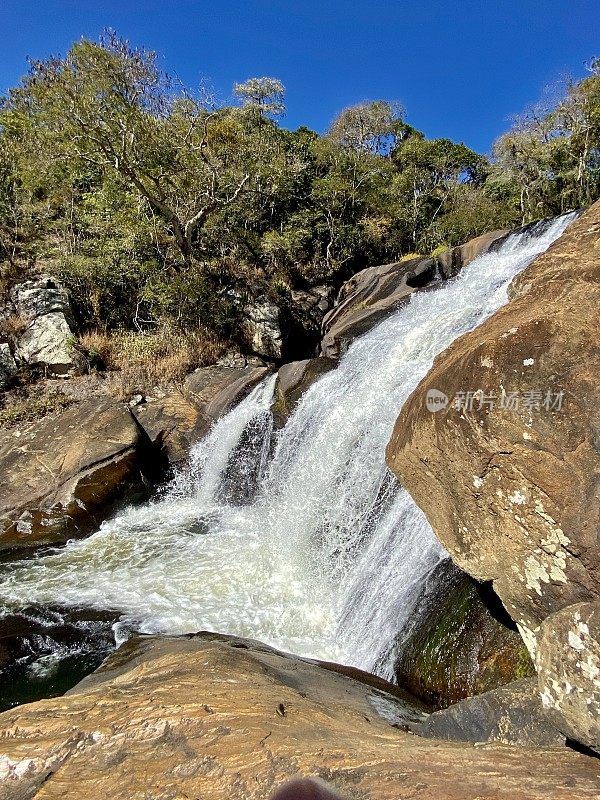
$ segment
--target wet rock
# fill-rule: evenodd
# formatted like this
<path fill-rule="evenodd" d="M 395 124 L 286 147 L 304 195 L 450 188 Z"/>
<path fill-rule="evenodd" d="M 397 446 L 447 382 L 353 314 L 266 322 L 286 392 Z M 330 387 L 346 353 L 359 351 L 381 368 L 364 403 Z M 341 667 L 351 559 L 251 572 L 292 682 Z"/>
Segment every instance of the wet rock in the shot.
<path fill-rule="evenodd" d="M 163 398 L 149 399 L 132 409 L 133 414 L 153 444 L 157 446 L 170 466 L 177 465 L 187 458 L 191 446 L 209 431 L 214 421 L 243 399 L 253 387 L 269 374 L 265 366 L 250 366 L 244 358 L 244 365 L 236 367 L 218 366 L 200 368 L 188 376 L 181 391 L 170 392 Z"/>
<path fill-rule="evenodd" d="M 600 500 L 597 487 L 600 470 L 600 349 L 597 344 L 600 298 L 600 203 L 596 203 L 551 246 L 512 282 L 510 302 L 478 328 L 460 338 L 435 360 L 433 367 L 402 409 L 387 451 L 388 464 L 423 509 L 439 539 L 460 567 L 481 581 L 491 581 L 508 612 L 518 624 L 531 653 L 535 654 L 537 628 L 549 614 L 576 603 L 600 597 Z M 507 398 L 510 394 L 521 399 L 517 407 L 474 403 L 473 411 L 458 411 L 451 405 L 435 414 L 426 409 L 428 391 L 439 390 L 451 398 L 469 390 Z"/>
<path fill-rule="evenodd" d="M 345 352 L 351 342 L 404 304 L 413 291 L 431 286 L 441 281 L 455 276 L 461 268 L 489 248 L 492 243 L 504 235 L 505 231 L 497 231 L 474 239 L 461 247 L 452 249 L 435 258 L 418 258 L 408 261 L 367 268 L 358 273 L 343 285 L 334 308 L 325 316 L 323 323 L 323 337 L 320 354 L 334 358 Z"/>
<path fill-rule="evenodd" d="M 27 364 L 44 366 L 49 372 L 57 375 L 66 374 L 76 366 L 72 344 L 73 334 L 69 323 L 71 312 L 67 293 L 57 280 L 46 275 L 15 286 L 11 292 L 11 299 L 17 314 L 28 324 L 17 340 L 18 358 Z"/>
<path fill-rule="evenodd" d="M 263 367 L 246 366 L 242 368 L 234 368 L 208 367 L 199 369 L 189 375 L 184 384 L 183 394 L 201 407 L 202 411 L 211 422 L 225 413 L 238 403 L 262 380 L 269 374 L 269 368 Z"/>
<path fill-rule="evenodd" d="M 503 687 L 469 698 L 431 715 L 423 722 L 411 726 L 411 730 L 422 737 L 469 742 L 497 742 L 505 744 L 540 747 L 560 746 L 565 744 L 565 738 L 550 721 L 540 699 L 536 678 L 532 677 L 511 683 Z"/>
<path fill-rule="evenodd" d="M 0 497 L 0 548 L 29 547 L 64 541 L 72 536 L 83 535 L 103 520 L 117 501 L 145 493 L 156 465 L 148 451 L 149 443 L 126 406 L 121 403 L 103 398 L 90 398 L 54 417 L 48 417 L 21 430 L 4 431 L 0 435 L 0 471 L 2 486 Z"/>
<path fill-rule="evenodd" d="M 569 737 L 600 753 L 600 600 L 592 603 L 582 603 L 571 606 L 547 617 L 542 624 L 538 636 L 537 663 L 539 688 L 544 706 L 555 725 Z"/>
<path fill-rule="evenodd" d="M 396 646 L 397 652 L 394 667 L 396 681 L 435 709 L 444 708 L 465 698 L 483 693 L 519 679 L 535 674 L 534 666 L 525 646 L 512 621 L 490 589 L 477 583 L 446 559 L 437 566 L 428 578 L 409 622 Z"/>
<path fill-rule="evenodd" d="M 273 414 L 275 427 L 279 428 L 283 427 L 303 394 L 319 377 L 337 366 L 336 360 L 326 357 L 318 357 L 288 363 L 282 366 L 279 370 L 274 392 Z"/>
<path fill-rule="evenodd" d="M 518 749 L 495 745 L 478 748 L 459 743 L 427 740 L 403 731 L 400 726 L 412 723 L 421 713 L 392 686 L 388 692 L 249 640 L 207 634 L 187 637 L 141 637 L 122 646 L 95 672 L 65 696 L 23 706 L 0 714 L 1 768 L 7 798 L 42 796 L 47 800 L 99 797 L 123 798 L 164 796 L 193 797 L 228 800 L 234 797 L 264 800 L 292 779 L 302 776 L 324 779 L 334 792 L 350 799 L 389 800 L 391 796 L 418 797 L 423 800 L 474 800 L 480 798 L 535 800 L 577 800 L 596 796 L 598 784 L 598 762 L 566 749 L 528 749 L 526 759 Z M 398 721 L 392 724 L 381 712 Z"/>
<path fill-rule="evenodd" d="M 450 278 L 456 276 L 461 269 L 481 254 L 498 247 L 509 233 L 509 230 L 496 230 L 482 235 L 471 240 L 464 244 L 446 250 L 436 255 L 436 259 L 445 278 Z"/>
<path fill-rule="evenodd" d="M 118 619 L 118 615 L 89 609 L 51 608 L 33 606 L 0 615 L 0 712 L 19 704 L 60 695 L 72 687 L 99 665 L 116 646 L 112 626 Z"/>
<path fill-rule="evenodd" d="M 417 282 L 422 286 L 430 284 L 438 278 L 436 265 L 433 259 L 416 259 L 412 261 L 391 264 L 365 269 L 355 275 L 343 285 L 334 308 L 325 317 L 323 323 L 323 337 L 321 345 L 321 354 L 328 357 L 335 358 L 346 351 L 351 342 L 402 305 L 415 288 L 410 282 Z"/>

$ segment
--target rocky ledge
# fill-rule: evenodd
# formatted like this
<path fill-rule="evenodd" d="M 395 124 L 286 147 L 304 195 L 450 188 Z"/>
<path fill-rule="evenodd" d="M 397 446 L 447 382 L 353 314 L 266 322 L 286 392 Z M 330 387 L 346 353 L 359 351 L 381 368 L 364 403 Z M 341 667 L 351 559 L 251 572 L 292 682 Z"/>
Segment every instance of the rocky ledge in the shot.
<path fill-rule="evenodd" d="M 189 375 L 182 389 L 157 398 L 138 398 L 134 403 L 126 404 L 105 396 L 90 397 L 57 414 L 20 428 L 0 432 L 0 550 L 35 547 L 63 542 L 72 537 L 85 535 L 98 526 L 119 504 L 144 498 L 169 469 L 185 459 L 192 444 L 209 430 L 214 421 L 245 396 L 268 372 L 267 368 L 249 364 L 243 363 L 202 368 Z"/>
<path fill-rule="evenodd" d="M 98 797 L 174 800 L 203 797 L 213 800 L 267 800 L 275 789 L 297 775 L 323 778 L 347 800 L 389 800 L 398 797 L 426 800 L 510 800 L 580 800 L 598 797 L 599 761 L 562 748 L 523 749 L 493 744 L 482 746 L 424 739 L 403 730 L 423 717 L 417 705 L 393 686 L 361 682 L 364 674 L 352 669 L 348 675 L 277 651 L 255 642 L 210 634 L 181 637 L 141 637 L 130 641 L 65 696 L 22 706 L 0 715 L 0 770 L 4 800 L 56 800 Z"/>

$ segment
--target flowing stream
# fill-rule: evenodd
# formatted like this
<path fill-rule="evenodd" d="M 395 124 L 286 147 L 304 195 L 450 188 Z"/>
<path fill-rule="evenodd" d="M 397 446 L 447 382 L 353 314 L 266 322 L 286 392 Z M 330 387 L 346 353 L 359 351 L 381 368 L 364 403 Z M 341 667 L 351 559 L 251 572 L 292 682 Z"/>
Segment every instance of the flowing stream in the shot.
<path fill-rule="evenodd" d="M 2 566 L 0 600 L 5 614 L 34 605 L 113 610 L 121 616 L 114 629 L 119 642 L 131 631 L 174 633 L 211 630 L 255 638 L 298 654 L 343 662 L 391 677 L 390 652 L 399 631 L 409 618 L 428 573 L 446 556 L 422 513 L 385 467 L 384 450 L 402 405 L 432 365 L 435 356 L 506 303 L 508 282 L 559 236 L 574 216 L 568 215 L 508 237 L 497 250 L 475 259 L 458 277 L 431 290 L 414 293 L 407 304 L 352 344 L 337 368 L 321 377 L 304 395 L 284 429 L 273 436 L 270 410 L 275 377 L 270 377 L 214 426 L 210 434 L 195 447 L 188 467 L 155 502 L 126 510 L 103 524 L 96 534 L 41 556 Z"/>

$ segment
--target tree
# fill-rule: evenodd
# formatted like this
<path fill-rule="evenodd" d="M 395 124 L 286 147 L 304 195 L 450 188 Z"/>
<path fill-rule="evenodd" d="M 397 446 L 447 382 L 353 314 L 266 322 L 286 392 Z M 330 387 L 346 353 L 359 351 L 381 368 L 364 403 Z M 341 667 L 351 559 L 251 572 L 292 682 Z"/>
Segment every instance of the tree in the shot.
<path fill-rule="evenodd" d="M 535 105 L 516 117 L 510 130 L 498 139 L 493 150 L 497 169 L 512 182 L 523 222 L 587 205 L 600 195 L 600 61 L 593 59 L 589 66 L 589 76 L 579 81 L 569 80 L 560 94 Z"/>
<path fill-rule="evenodd" d="M 399 212 L 401 223 L 409 226 L 409 233 L 413 250 L 422 245 L 429 248 L 437 243 L 427 233 L 448 208 L 457 189 L 463 185 L 478 185 L 483 181 L 487 168 L 487 159 L 464 146 L 445 139 L 427 140 L 421 133 L 413 132 L 391 154 L 397 173 L 390 188 Z"/>
<path fill-rule="evenodd" d="M 400 105 L 384 101 L 368 101 L 344 109 L 336 118 L 329 129 L 328 134 L 331 139 L 343 145 L 359 151 L 370 151 L 371 153 L 383 155 L 389 154 L 410 129 L 402 120 L 403 111 Z"/>
<path fill-rule="evenodd" d="M 86 163 L 101 173 L 115 172 L 127 187 L 135 188 L 170 231 L 184 265 L 189 266 L 194 258 L 194 248 L 199 232 L 213 212 L 233 203 L 247 187 L 251 176 L 244 166 L 244 130 L 227 109 L 207 108 L 203 101 L 178 87 L 158 68 L 155 53 L 133 48 L 111 33 L 99 45 L 83 40 L 73 45 L 67 57 L 34 62 L 21 87 L 12 91 L 4 105 L 2 123 L 9 136 L 35 139 L 35 147 L 51 158 Z"/>
<path fill-rule="evenodd" d="M 266 77 L 252 78 L 243 83 L 234 85 L 234 95 L 241 101 L 243 108 L 255 110 L 264 115 L 274 117 L 282 116 L 285 112 L 285 90 L 283 84 L 277 79 Z"/>

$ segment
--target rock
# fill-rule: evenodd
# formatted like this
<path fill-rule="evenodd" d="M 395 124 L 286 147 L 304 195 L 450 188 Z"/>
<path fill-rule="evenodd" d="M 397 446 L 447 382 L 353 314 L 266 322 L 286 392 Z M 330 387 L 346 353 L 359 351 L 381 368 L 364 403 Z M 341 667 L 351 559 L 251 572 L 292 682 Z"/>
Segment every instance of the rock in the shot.
<path fill-rule="evenodd" d="M 242 328 L 248 340 L 249 345 L 253 352 L 268 359 L 278 360 L 282 358 L 284 338 L 282 330 L 282 319 L 281 310 L 278 305 L 264 296 L 244 306 L 243 313 Z"/>
<path fill-rule="evenodd" d="M 464 244 L 446 250 L 436 256 L 436 259 L 445 278 L 450 278 L 456 276 L 461 269 L 483 253 L 497 248 L 511 231 L 506 230 L 498 230 L 487 233 L 473 239 Z"/>
<path fill-rule="evenodd" d="M 18 368 L 8 343 L 0 343 L 0 388 L 6 385 L 12 376 L 16 373 Z"/>
<path fill-rule="evenodd" d="M 258 367 L 263 367 L 267 365 L 264 360 L 257 356 L 250 356 L 234 351 L 229 351 L 216 362 L 216 366 L 220 366 L 238 369 L 242 369 L 247 366 Z"/>
<path fill-rule="evenodd" d="M 455 276 L 461 268 L 488 249 L 492 243 L 504 235 L 506 231 L 496 231 L 475 239 L 460 247 L 446 251 L 436 258 L 416 258 L 412 260 L 368 268 L 358 273 L 343 285 L 334 308 L 325 317 L 323 323 L 323 337 L 320 354 L 334 358 L 345 352 L 351 342 L 358 336 L 364 333 L 388 315 L 401 307 L 413 291 L 430 286 L 442 280 Z"/>
<path fill-rule="evenodd" d="M 62 313 L 67 316 L 71 314 L 69 301 L 67 292 L 55 278 L 47 275 L 42 275 L 36 278 L 14 286 L 11 292 L 11 298 L 17 313 L 27 321 L 31 321 L 38 317 L 53 313 Z"/>
<path fill-rule="evenodd" d="M 285 655 L 256 642 L 207 634 L 184 637 L 141 637 L 122 646 L 94 673 L 65 696 L 23 706 L 0 714 L 1 764 L 6 799 L 34 797 L 44 800 L 110 797 L 116 800 L 146 797 L 265 800 L 290 779 L 301 776 L 324 779 L 333 791 L 350 800 L 389 800 L 393 797 L 417 797 L 422 800 L 474 800 L 480 798 L 535 800 L 591 800 L 598 792 L 598 761 L 563 748 L 521 750 L 493 744 L 480 749 L 461 743 L 425 740 L 393 726 L 411 724 L 419 714 L 406 697 L 388 685 L 389 693 L 297 657 Z"/>
<path fill-rule="evenodd" d="M 285 345 L 284 350 L 284 357 L 287 361 L 304 359 L 317 354 L 320 346 L 322 325 L 326 313 L 333 307 L 335 290 L 333 286 L 316 286 L 306 290 L 295 290 L 291 291 L 286 308 L 286 316 L 284 328 Z"/>
<path fill-rule="evenodd" d="M 490 582 L 521 631 L 531 653 L 535 655 L 537 626 L 550 614 L 572 604 L 600 597 L 600 500 L 597 487 L 600 470 L 600 349 L 597 344 L 600 298 L 600 203 L 596 203 L 512 283 L 510 302 L 479 327 L 460 338 L 435 360 L 433 367 L 402 409 L 387 450 L 388 464 L 426 514 L 433 529 L 457 565 L 479 580 Z M 434 414 L 426 409 L 427 392 L 438 389 L 452 399 L 460 392 L 480 389 L 487 395 L 513 392 L 524 401 L 516 408 L 488 407 L 460 413 L 451 406 Z M 561 408 L 550 408 L 562 390 L 564 395 Z"/>
<path fill-rule="evenodd" d="M 158 447 L 170 465 L 177 465 L 187 458 L 191 446 L 208 432 L 214 421 L 244 398 L 248 392 L 268 374 L 268 369 L 264 367 L 243 366 L 236 368 L 224 366 L 212 366 L 198 369 L 188 376 L 181 391 L 170 392 L 163 398 L 151 399 L 134 407 L 132 412 L 152 443 Z"/>
<path fill-rule="evenodd" d="M 203 413 L 211 423 L 238 403 L 262 380 L 269 374 L 269 368 L 249 366 L 235 369 L 215 367 L 200 368 L 187 377 L 183 387 L 183 394 L 189 399 L 200 406 Z"/>
<path fill-rule="evenodd" d="M 569 737 L 600 753 L 600 601 L 573 605 L 547 617 L 542 624 L 538 636 L 537 661 L 539 689 L 544 706 L 555 725 Z"/>
<path fill-rule="evenodd" d="M 356 274 L 342 286 L 335 306 L 325 317 L 323 323 L 323 337 L 321 345 L 321 354 L 325 356 L 335 358 L 344 353 L 354 339 L 367 331 L 386 316 L 399 308 L 416 287 L 412 283 L 423 285 L 431 284 L 438 277 L 434 259 L 417 259 L 409 261 L 368 268 Z"/>
<path fill-rule="evenodd" d="M 0 711 L 6 710 L 16 705 L 62 694 L 72 687 L 99 665 L 115 649 L 115 638 L 112 626 L 118 619 L 118 614 L 90 609 L 56 608 L 41 607 L 36 605 L 2 614 L 0 618 Z"/>
<path fill-rule="evenodd" d="M 274 392 L 274 400 L 272 409 L 275 428 L 283 427 L 303 394 L 319 377 L 334 368 L 338 362 L 326 356 L 286 363 L 279 370 Z"/>
<path fill-rule="evenodd" d="M 437 566 L 426 581 L 423 592 L 397 645 L 397 655 L 394 665 L 395 678 L 399 684 L 434 708 L 444 708 L 465 698 L 495 689 L 503 685 L 535 674 L 534 666 L 523 642 L 514 625 L 491 590 L 477 583 L 446 559 Z"/>
<path fill-rule="evenodd" d="M 191 401 L 180 391 L 172 391 L 163 398 L 150 399 L 131 408 L 132 413 L 152 444 L 159 448 L 162 456 L 169 465 L 176 466 L 187 459 L 191 446 L 209 430 L 211 424 L 209 419 L 203 415 L 199 406 Z"/>
<path fill-rule="evenodd" d="M 50 543 L 63 542 L 70 537 L 88 532 L 102 520 L 117 501 L 144 491 L 156 467 L 156 461 L 149 457 L 149 443 L 126 406 L 118 402 L 101 398 L 90 398 L 54 417 L 48 417 L 31 425 L 24 430 L 3 431 L 0 437 L 0 474 L 2 478 L 2 490 L 0 496 L 0 549 L 37 546 Z"/>
<path fill-rule="evenodd" d="M 17 285 L 11 290 L 11 298 L 17 314 L 27 322 L 27 327 L 18 339 L 17 346 L 18 357 L 27 364 L 45 366 L 49 372 L 57 375 L 66 374 L 76 366 L 72 347 L 73 335 L 69 322 L 71 312 L 67 294 L 63 287 L 52 277 L 46 275 Z"/>
<path fill-rule="evenodd" d="M 561 746 L 565 744 L 565 738 L 551 723 L 542 705 L 538 691 L 536 678 L 532 677 L 511 683 L 505 686 L 462 701 L 429 716 L 424 722 L 409 726 L 418 735 L 430 738 L 471 742 L 497 742 L 505 744 L 539 747 Z"/>

